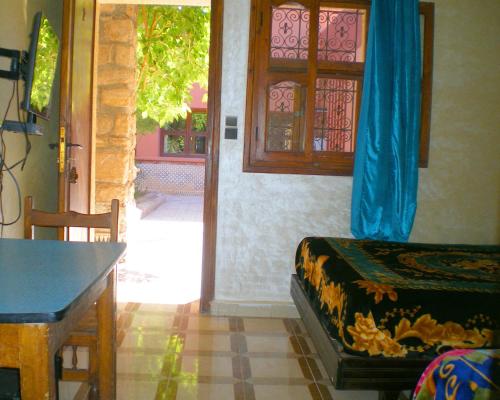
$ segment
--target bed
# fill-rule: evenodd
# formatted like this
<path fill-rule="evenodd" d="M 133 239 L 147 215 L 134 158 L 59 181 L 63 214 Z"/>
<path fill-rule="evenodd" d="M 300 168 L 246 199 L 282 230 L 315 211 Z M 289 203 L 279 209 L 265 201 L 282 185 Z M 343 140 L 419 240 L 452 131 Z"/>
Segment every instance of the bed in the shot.
<path fill-rule="evenodd" d="M 397 398 L 399 391 L 413 388 L 422 372 L 434 357 L 452 348 L 487 348 L 498 347 L 496 340 L 500 322 L 500 246 L 488 246 L 411 244 L 321 237 L 308 237 L 301 242 L 296 253 L 296 274 L 292 275 L 291 293 L 300 314 L 336 389 L 362 389 L 379 390 L 382 398 Z"/>

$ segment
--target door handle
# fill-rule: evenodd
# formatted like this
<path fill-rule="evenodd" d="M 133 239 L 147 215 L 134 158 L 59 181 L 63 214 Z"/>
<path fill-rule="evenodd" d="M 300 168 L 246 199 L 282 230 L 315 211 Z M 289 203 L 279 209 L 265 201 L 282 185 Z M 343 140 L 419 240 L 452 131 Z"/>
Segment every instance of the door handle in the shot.
<path fill-rule="evenodd" d="M 77 148 L 79 149 L 83 149 L 83 146 L 79 144 L 70 143 L 66 143 L 66 148 L 71 147 Z M 53 150 L 59 147 L 59 143 L 52 143 L 48 144 L 49 148 Z"/>

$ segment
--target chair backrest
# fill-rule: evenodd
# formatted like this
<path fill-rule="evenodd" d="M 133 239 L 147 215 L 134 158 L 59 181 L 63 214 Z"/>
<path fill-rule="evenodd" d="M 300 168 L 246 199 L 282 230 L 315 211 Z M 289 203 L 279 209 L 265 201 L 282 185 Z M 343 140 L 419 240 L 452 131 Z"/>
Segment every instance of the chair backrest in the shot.
<path fill-rule="evenodd" d="M 41 227 L 64 228 L 77 227 L 91 229 L 89 228 L 109 229 L 110 233 L 110 241 L 114 242 L 118 242 L 118 229 L 119 203 L 117 199 L 111 200 L 111 211 L 107 213 L 97 214 L 83 214 L 72 211 L 60 213 L 51 213 L 33 209 L 33 201 L 31 196 L 26 196 L 24 206 L 24 235 L 25 239 L 33 239 L 33 228 L 36 226 Z"/>

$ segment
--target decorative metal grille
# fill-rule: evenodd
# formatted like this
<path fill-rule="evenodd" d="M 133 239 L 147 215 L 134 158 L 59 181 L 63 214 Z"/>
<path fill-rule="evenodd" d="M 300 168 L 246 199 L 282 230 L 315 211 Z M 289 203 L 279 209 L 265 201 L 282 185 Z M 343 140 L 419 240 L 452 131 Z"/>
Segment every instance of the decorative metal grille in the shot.
<path fill-rule="evenodd" d="M 310 18 L 310 14 L 309 10 L 302 7 L 280 6 L 282 7 L 273 7 L 272 12 L 271 45 L 271 57 L 273 58 L 306 60 L 308 57 Z"/>
<path fill-rule="evenodd" d="M 357 80 L 338 79 L 318 78 L 316 82 L 315 110 L 314 127 L 314 151 L 321 151 L 346 152 L 352 152 L 354 147 L 353 136 L 355 125 L 355 115 L 357 91 Z"/>
<path fill-rule="evenodd" d="M 140 192 L 149 191 L 153 191 L 171 194 L 196 195 L 203 194 L 204 188 L 204 179 L 205 167 L 203 163 L 166 162 L 156 163 L 141 162 L 136 164 L 139 171 L 135 181 L 136 190 Z"/>
<path fill-rule="evenodd" d="M 303 132 L 304 100 L 304 87 L 297 83 L 290 81 L 284 81 L 269 87 L 268 108 L 268 126 L 266 144 L 266 151 L 301 151 L 303 148 Z"/>
<path fill-rule="evenodd" d="M 351 62 L 358 62 L 363 61 L 364 53 L 361 48 L 364 44 L 364 39 L 362 34 L 366 14 L 365 10 L 345 9 L 341 9 L 322 7 L 319 13 L 318 54 L 318 59 L 324 61 Z"/>
<path fill-rule="evenodd" d="M 269 111 L 274 112 L 294 112 L 295 92 L 300 85 L 294 82 L 288 81 L 284 81 L 270 87 L 269 92 Z"/>

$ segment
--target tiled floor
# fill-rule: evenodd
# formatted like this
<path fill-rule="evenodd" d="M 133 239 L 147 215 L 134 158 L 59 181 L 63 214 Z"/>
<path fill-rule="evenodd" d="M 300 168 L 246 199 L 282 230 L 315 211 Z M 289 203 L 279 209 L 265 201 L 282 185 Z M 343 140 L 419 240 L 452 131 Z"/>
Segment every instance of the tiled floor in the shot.
<path fill-rule="evenodd" d="M 183 305 L 163 305 L 132 303 L 119 303 L 118 325 L 117 386 L 119 400 L 149 399 L 180 400 L 190 399 L 243 400 L 317 399 L 354 400 L 377 399 L 376 392 L 362 392 L 334 391 L 329 381 L 319 358 L 300 320 L 203 316 L 198 313 L 198 301 Z"/>
<path fill-rule="evenodd" d="M 300 320 L 203 316 L 198 313 L 199 284 L 201 280 L 202 196 L 168 196 L 165 203 L 142 220 L 131 221 L 127 263 L 119 265 L 117 341 L 117 400 L 183 400 L 187 399 L 242 400 L 305 400 L 309 399 L 360 400 L 377 399 L 375 392 L 342 392 L 334 391 L 317 354 Z"/>

